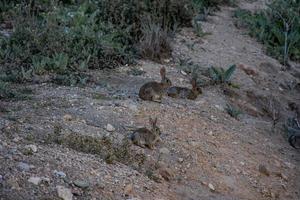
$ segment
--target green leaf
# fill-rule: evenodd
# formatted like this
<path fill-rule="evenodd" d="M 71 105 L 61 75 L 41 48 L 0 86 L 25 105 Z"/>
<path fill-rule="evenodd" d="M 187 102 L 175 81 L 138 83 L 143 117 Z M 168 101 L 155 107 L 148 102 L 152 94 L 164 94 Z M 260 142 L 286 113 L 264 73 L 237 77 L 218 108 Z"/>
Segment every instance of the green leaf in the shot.
<path fill-rule="evenodd" d="M 231 66 L 225 71 L 224 76 L 224 82 L 228 82 L 236 69 L 236 65 L 233 65 Z"/>

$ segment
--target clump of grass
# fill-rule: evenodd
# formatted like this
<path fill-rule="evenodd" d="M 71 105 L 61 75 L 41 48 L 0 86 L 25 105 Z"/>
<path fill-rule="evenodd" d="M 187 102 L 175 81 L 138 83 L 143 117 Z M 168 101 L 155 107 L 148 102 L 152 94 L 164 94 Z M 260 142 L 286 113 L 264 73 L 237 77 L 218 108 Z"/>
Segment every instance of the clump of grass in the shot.
<path fill-rule="evenodd" d="M 216 84 L 229 84 L 232 77 L 236 69 L 236 65 L 232 65 L 227 69 L 226 70 L 222 68 L 211 67 L 210 70 L 211 77 Z"/>
<path fill-rule="evenodd" d="M 238 119 L 238 117 L 241 113 L 242 115 L 242 111 L 238 108 L 234 106 L 230 105 L 232 104 L 227 104 L 226 108 L 225 109 L 230 116 L 236 119 Z"/>
<path fill-rule="evenodd" d="M 30 95 L 34 92 L 32 90 L 27 88 L 19 89 L 14 89 L 11 85 L 10 83 L 6 82 L 0 80 L 0 100 L 12 100 L 10 99 L 17 100 L 23 100 L 30 99 Z"/>
<path fill-rule="evenodd" d="M 121 144 L 117 146 L 112 142 L 110 138 L 106 137 L 99 138 L 86 135 L 79 134 L 74 132 L 63 133 L 63 129 L 60 125 L 56 125 L 52 134 L 50 134 L 46 140 L 49 143 L 55 143 L 75 150 L 81 152 L 91 154 L 95 154 L 101 156 L 108 164 L 112 164 L 116 162 L 120 162 L 124 164 L 131 165 L 138 164 L 136 165 L 140 166 L 144 163 L 145 159 L 144 155 L 136 154 L 130 151 L 130 146 L 131 144 L 129 140 L 124 139 Z"/>

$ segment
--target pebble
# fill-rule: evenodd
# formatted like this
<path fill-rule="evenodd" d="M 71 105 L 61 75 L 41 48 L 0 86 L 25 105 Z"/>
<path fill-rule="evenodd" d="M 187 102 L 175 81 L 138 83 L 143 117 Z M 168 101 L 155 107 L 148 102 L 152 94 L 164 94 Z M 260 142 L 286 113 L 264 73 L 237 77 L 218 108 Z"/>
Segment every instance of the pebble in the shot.
<path fill-rule="evenodd" d="M 66 188 L 63 186 L 56 186 L 57 192 L 59 197 L 63 199 L 64 200 L 71 200 L 73 199 L 73 195 L 70 189 Z"/>
<path fill-rule="evenodd" d="M 161 148 L 160 147 L 159 153 L 164 154 L 169 154 L 170 153 L 169 149 L 168 149 L 165 147 Z"/>
<path fill-rule="evenodd" d="M 38 177 L 30 177 L 28 180 L 28 182 L 33 183 L 35 185 L 39 185 L 42 180 L 42 178 Z"/>
<path fill-rule="evenodd" d="M 60 171 L 58 171 L 54 170 L 54 173 L 57 177 L 64 178 L 66 177 L 66 174 L 64 172 Z"/>
<path fill-rule="evenodd" d="M 25 149 L 31 152 L 36 153 L 37 151 L 37 147 L 38 146 L 34 145 L 30 144 L 32 145 L 27 145 L 26 144 Z"/>
<path fill-rule="evenodd" d="M 111 132 L 115 131 L 115 129 L 111 124 L 107 124 L 106 129 L 107 131 Z"/>
<path fill-rule="evenodd" d="M 266 167 L 267 166 L 265 166 L 261 164 L 259 166 L 259 172 L 267 176 L 271 175 L 270 174 L 270 173 Z"/>
<path fill-rule="evenodd" d="M 210 183 L 209 182 L 208 187 L 209 187 L 211 191 L 215 191 L 215 187 Z"/>
<path fill-rule="evenodd" d="M 63 116 L 63 120 L 66 121 L 71 121 L 72 120 L 72 116 L 69 114 L 67 114 Z"/>
<path fill-rule="evenodd" d="M 19 162 L 17 166 L 17 168 L 21 171 L 29 171 L 30 170 L 30 166 L 26 163 L 22 162 Z"/>
<path fill-rule="evenodd" d="M 74 183 L 74 185 L 80 188 L 85 189 L 89 187 L 89 183 L 86 181 L 80 180 L 76 180 L 72 183 Z"/>
<path fill-rule="evenodd" d="M 181 70 L 181 72 L 180 70 L 181 74 L 185 75 L 186 77 L 187 73 L 185 71 Z"/>
<path fill-rule="evenodd" d="M 178 158 L 178 160 L 181 164 L 184 160 L 183 158 Z"/>

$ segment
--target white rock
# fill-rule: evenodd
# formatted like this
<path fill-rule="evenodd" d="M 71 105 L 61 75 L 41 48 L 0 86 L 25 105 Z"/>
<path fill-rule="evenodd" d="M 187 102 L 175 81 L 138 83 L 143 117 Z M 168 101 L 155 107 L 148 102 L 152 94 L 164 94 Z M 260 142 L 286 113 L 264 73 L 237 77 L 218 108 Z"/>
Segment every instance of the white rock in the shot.
<path fill-rule="evenodd" d="M 115 129 L 111 124 L 107 124 L 106 129 L 107 131 L 111 132 L 115 131 Z"/>
<path fill-rule="evenodd" d="M 182 163 L 184 160 L 183 158 L 178 158 L 178 161 Z"/>
<path fill-rule="evenodd" d="M 42 180 L 42 178 L 38 177 L 30 177 L 28 180 L 28 182 L 33 183 L 35 185 L 39 185 Z"/>
<path fill-rule="evenodd" d="M 209 190 L 215 191 L 215 187 L 210 183 L 209 182 L 208 187 L 211 189 Z"/>
<path fill-rule="evenodd" d="M 64 200 L 72 200 L 73 196 L 73 195 L 70 189 L 66 188 L 62 186 L 56 186 L 57 191 L 58 195 L 58 196 Z"/>
<path fill-rule="evenodd" d="M 34 153 L 38 152 L 37 151 L 37 146 L 32 144 L 30 145 L 26 145 L 25 148 L 30 151 Z"/>
<path fill-rule="evenodd" d="M 185 75 L 186 77 L 187 73 L 185 71 L 181 70 L 181 72 L 180 70 L 181 74 Z"/>

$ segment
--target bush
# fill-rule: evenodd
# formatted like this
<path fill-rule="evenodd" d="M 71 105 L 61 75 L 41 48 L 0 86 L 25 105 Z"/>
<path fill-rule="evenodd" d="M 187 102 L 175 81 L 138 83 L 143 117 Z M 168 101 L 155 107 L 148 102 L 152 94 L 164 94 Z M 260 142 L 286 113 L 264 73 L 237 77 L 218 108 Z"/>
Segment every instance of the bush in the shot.
<path fill-rule="evenodd" d="M 266 45 L 267 52 L 281 61 L 284 65 L 288 65 L 288 60 L 300 61 L 300 1 L 288 0 L 274 0 L 268 5 L 268 9 L 252 14 L 248 11 L 242 10 L 237 10 L 234 15 L 238 19 L 238 23 L 246 26 L 249 30 L 250 35 L 257 38 L 261 42 Z"/>
<path fill-rule="evenodd" d="M 53 81 L 62 84 L 72 85 L 88 81 L 88 77 L 85 72 L 89 69 L 113 68 L 126 63 L 132 63 L 135 57 L 143 57 L 158 61 L 171 54 L 170 39 L 177 26 L 190 26 L 193 16 L 206 6 L 214 6 L 216 2 L 212 4 L 206 0 L 126 0 L 76 1 L 72 0 L 54 1 L 9 1 L 5 0 L 1 8 L 1 18 L 13 25 L 13 32 L 9 37 L 0 35 L 0 65 L 4 67 L 0 68 L 0 80 L 18 82 L 31 81 L 33 76 L 51 75 Z"/>

